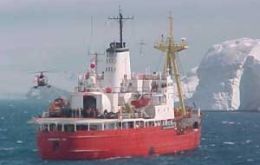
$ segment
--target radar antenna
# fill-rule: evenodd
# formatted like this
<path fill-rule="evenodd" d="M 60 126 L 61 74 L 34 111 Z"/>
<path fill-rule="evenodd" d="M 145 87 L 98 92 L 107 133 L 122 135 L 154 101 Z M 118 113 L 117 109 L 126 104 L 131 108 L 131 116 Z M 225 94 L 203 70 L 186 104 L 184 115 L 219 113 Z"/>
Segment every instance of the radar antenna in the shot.
<path fill-rule="evenodd" d="M 120 6 L 119 7 L 119 15 L 115 17 L 109 17 L 108 19 L 118 20 L 119 26 L 120 41 L 119 39 L 120 43 L 120 47 L 122 48 L 124 47 L 123 40 L 123 20 L 124 20 L 134 19 L 134 17 L 123 17 L 123 16 Z"/>

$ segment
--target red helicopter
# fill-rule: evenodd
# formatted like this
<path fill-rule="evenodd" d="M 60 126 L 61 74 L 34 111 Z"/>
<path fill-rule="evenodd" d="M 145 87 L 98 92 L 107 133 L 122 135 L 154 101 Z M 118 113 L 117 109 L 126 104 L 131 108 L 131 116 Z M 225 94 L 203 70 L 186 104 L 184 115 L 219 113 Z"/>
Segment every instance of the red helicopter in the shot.
<path fill-rule="evenodd" d="M 36 86 L 33 87 L 35 88 L 42 87 L 46 87 L 45 86 L 49 88 L 52 86 L 48 84 L 48 79 L 46 75 L 43 74 L 49 71 L 38 71 L 40 72 L 36 72 L 34 73 L 38 73 L 40 74 L 35 76 Z"/>

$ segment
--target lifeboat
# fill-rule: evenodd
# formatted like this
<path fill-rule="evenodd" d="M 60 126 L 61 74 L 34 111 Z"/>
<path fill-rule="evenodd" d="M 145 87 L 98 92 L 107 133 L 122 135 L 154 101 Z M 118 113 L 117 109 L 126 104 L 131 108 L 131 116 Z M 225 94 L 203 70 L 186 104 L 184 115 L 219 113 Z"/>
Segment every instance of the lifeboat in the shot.
<path fill-rule="evenodd" d="M 150 102 L 151 99 L 145 96 L 142 96 L 136 100 L 131 101 L 131 105 L 132 105 L 136 108 L 141 108 L 147 106 Z"/>
<path fill-rule="evenodd" d="M 50 105 L 49 112 L 50 116 L 55 117 L 59 117 L 61 114 L 61 109 L 65 107 L 65 103 L 64 99 L 60 98 L 58 98 L 54 100 Z"/>
<path fill-rule="evenodd" d="M 107 87 L 106 89 L 105 87 L 105 92 L 108 93 L 112 93 L 112 88 L 111 87 Z"/>

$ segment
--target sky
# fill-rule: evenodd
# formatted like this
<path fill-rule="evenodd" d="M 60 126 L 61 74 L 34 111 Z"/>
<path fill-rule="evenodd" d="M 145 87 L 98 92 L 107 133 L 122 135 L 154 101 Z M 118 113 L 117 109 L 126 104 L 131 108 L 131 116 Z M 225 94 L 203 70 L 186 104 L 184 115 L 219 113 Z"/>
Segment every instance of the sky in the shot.
<path fill-rule="evenodd" d="M 0 73 L 3 77 L 5 71 L 9 72 L 13 70 L 29 74 L 36 71 L 45 70 L 65 71 L 80 72 L 87 68 L 87 63 L 92 56 L 90 54 L 95 52 L 103 54 L 111 41 L 117 41 L 119 37 L 118 34 L 118 26 L 117 22 L 106 19 L 111 16 L 117 16 L 119 5 L 125 16 L 133 16 L 134 20 L 127 21 L 124 25 L 124 39 L 130 48 L 132 69 L 136 72 L 144 70 L 150 70 L 152 71 L 161 69 L 163 64 L 163 54 L 153 48 L 154 42 L 160 39 L 161 34 L 166 34 L 168 29 L 168 16 L 170 11 L 174 19 L 174 36 L 176 41 L 179 41 L 182 36 L 186 38 L 190 48 L 179 54 L 181 63 L 181 71 L 186 72 L 199 65 L 202 58 L 209 48 L 213 45 L 223 41 L 245 37 L 254 38 L 259 38 L 260 32 L 260 0 L 0 0 Z M 140 42 L 146 43 L 141 47 Z M 100 62 L 102 62 L 102 55 L 100 55 Z"/>

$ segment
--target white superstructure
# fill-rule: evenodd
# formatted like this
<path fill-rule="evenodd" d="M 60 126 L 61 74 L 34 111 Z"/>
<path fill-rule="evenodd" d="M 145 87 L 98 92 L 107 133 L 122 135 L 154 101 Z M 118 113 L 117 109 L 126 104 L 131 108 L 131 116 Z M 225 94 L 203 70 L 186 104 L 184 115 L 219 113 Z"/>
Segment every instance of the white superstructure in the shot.
<path fill-rule="evenodd" d="M 162 73 L 158 72 L 148 73 L 131 73 L 130 54 L 129 50 L 126 46 L 122 39 L 122 20 L 130 18 L 124 18 L 120 12 L 119 16 L 111 19 L 119 20 L 120 30 L 120 38 L 119 42 L 112 42 L 106 50 L 104 69 L 101 73 L 97 73 L 97 64 L 91 63 L 88 71 L 79 77 L 78 85 L 68 101 L 69 108 L 68 113 L 74 117 L 93 118 L 114 118 L 118 119 L 139 118 L 162 120 L 174 119 L 174 99 L 173 72 L 175 72 L 177 67 L 175 63 L 171 65 L 166 65 Z M 177 52 L 184 49 L 185 44 L 177 45 L 172 43 L 173 39 L 169 36 L 169 46 L 173 49 L 178 48 Z M 160 43 L 158 48 L 159 48 L 165 51 L 168 49 L 167 43 Z M 172 52 L 167 52 L 167 57 L 171 55 Z M 175 74 L 176 81 L 179 77 Z M 66 109 L 63 114 L 66 116 Z M 55 107 L 51 109 L 55 112 Z M 57 104 L 59 104 L 59 100 L 57 100 Z M 169 63 L 167 58 L 166 63 Z"/>
<path fill-rule="evenodd" d="M 124 118 L 124 112 L 131 112 L 139 117 L 159 119 L 174 118 L 174 92 L 173 81 L 170 74 L 168 73 L 161 74 L 156 72 L 149 74 L 132 74 L 131 72 L 129 50 L 126 48 L 120 48 L 120 43 L 111 43 L 109 48 L 107 50 L 105 71 L 100 74 L 95 73 L 95 68 L 91 68 L 84 76 L 80 76 L 79 84 L 70 100 L 71 108 L 77 111 L 83 111 L 87 109 L 93 108 L 97 110 L 97 114 L 112 113 L 120 113 Z"/>
<path fill-rule="evenodd" d="M 119 92 L 122 81 L 123 80 L 129 80 L 131 77 L 130 57 L 129 49 L 127 48 L 125 48 L 125 44 L 124 43 L 122 48 L 120 43 L 113 42 L 115 43 L 111 43 L 109 48 L 107 49 L 106 54 L 106 65 L 104 73 L 104 85 L 110 88 L 114 91 Z"/>

